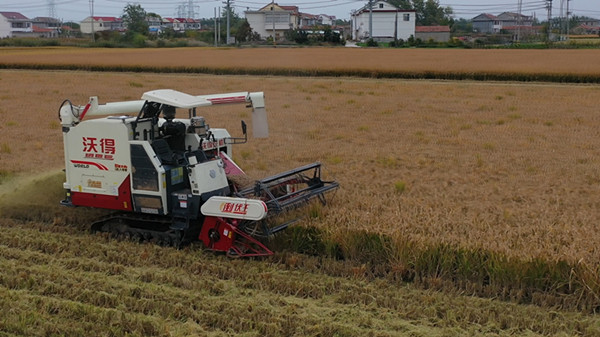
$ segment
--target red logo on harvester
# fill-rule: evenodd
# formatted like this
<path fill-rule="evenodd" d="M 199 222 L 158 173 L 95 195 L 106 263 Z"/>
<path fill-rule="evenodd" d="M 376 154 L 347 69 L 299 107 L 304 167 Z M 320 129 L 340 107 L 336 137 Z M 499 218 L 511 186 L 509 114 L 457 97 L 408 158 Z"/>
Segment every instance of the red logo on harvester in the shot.
<path fill-rule="evenodd" d="M 115 152 L 115 140 L 113 139 L 103 138 L 99 139 L 94 137 L 82 137 L 83 151 L 86 159 L 87 158 L 113 160 Z"/>
<path fill-rule="evenodd" d="M 221 211 L 225 213 L 240 214 L 244 215 L 247 214 L 247 210 L 248 206 L 247 204 L 237 203 L 227 202 L 223 202 L 220 206 Z"/>
<path fill-rule="evenodd" d="M 105 165 L 98 163 L 89 161 L 71 160 L 75 168 L 88 168 L 91 166 L 93 166 L 101 170 L 108 170 L 108 166 L 107 168 Z"/>

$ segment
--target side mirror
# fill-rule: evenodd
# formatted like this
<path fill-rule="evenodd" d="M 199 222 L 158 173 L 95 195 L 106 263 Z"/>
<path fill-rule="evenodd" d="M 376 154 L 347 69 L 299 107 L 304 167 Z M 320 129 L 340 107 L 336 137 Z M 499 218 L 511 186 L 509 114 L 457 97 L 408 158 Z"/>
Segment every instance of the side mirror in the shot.
<path fill-rule="evenodd" d="M 243 135 L 245 137 L 241 138 L 237 137 L 238 138 L 234 137 L 225 138 L 225 143 L 228 144 L 242 144 L 247 142 L 247 137 L 248 139 L 247 132 L 247 126 L 246 124 L 242 119 L 241 124 Z"/>

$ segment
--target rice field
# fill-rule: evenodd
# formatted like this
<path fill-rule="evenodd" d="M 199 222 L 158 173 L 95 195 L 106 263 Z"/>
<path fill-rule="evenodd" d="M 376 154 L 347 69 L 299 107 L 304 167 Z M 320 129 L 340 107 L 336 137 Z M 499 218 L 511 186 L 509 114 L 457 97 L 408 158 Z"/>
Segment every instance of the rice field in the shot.
<path fill-rule="evenodd" d="M 347 251 L 353 243 L 343 234 L 350 230 L 382 234 L 423 247 L 435 244 L 446 244 L 468 249 L 489 251 L 522 261 L 549 260 L 595 266 L 600 261 L 599 238 L 589 234 L 598 232 L 598 151 L 595 146 L 598 126 L 596 107 L 600 94 L 598 86 L 572 85 L 390 80 L 337 78 L 304 78 L 68 72 L 4 71 L 0 72 L 0 99 L 0 158 L 3 175 L 38 173 L 63 167 L 61 131 L 57 116 L 58 105 L 66 98 L 83 105 L 89 96 L 98 95 L 101 102 L 138 99 L 144 91 L 159 88 L 171 88 L 196 94 L 245 90 L 265 92 L 272 136 L 267 140 L 254 140 L 235 149 L 234 157 L 252 176 L 257 178 L 317 160 L 325 163 L 325 174 L 339 181 L 342 186 L 329 207 L 323 210 L 324 218 L 309 224 L 324 230 Z M 249 110 L 232 106 L 206 111 L 205 116 L 211 125 L 225 127 L 235 132 L 241 119 L 249 119 Z M 391 257 L 404 253 L 391 251 Z"/>
<path fill-rule="evenodd" d="M 521 258 L 547 257 L 553 259 L 600 261 L 600 253 L 594 249 L 600 241 L 584 233 L 596 232 L 599 185 L 596 105 L 600 95 L 599 87 L 534 84 L 373 80 L 321 78 L 288 78 L 182 75 L 118 74 L 113 73 L 4 71 L 0 73 L 1 89 L 0 135 L 2 170 L 10 173 L 39 172 L 63 167 L 62 137 L 56 111 L 62 100 L 69 98 L 76 104 L 85 104 L 89 95 L 99 95 L 100 102 L 138 99 L 144 91 L 159 88 L 171 88 L 197 94 L 245 90 L 265 91 L 272 138 L 253 141 L 235 148 L 235 159 L 253 176 L 260 177 L 311 161 L 324 161 L 328 175 L 340 181 L 342 186 L 324 226 L 337 229 L 356 229 L 401 235 L 417 241 L 458 243 L 475 248 L 483 247 Z M 206 119 L 214 126 L 224 126 L 236 133 L 241 118 L 249 121 L 249 112 L 242 107 L 230 106 L 206 110 Z"/>
<path fill-rule="evenodd" d="M 3 218 L 51 223 L 53 230 L 83 233 L 91 215 L 81 210 L 68 210 L 55 205 L 61 197 L 62 137 L 58 114 L 59 103 L 68 98 L 75 104 L 85 104 L 90 96 L 99 96 L 99 103 L 138 99 L 144 91 L 167 87 L 194 94 L 245 91 L 265 91 L 271 138 L 255 139 L 234 148 L 234 160 L 255 179 L 314 161 L 324 162 L 324 177 L 339 180 L 341 187 L 327 207 L 310 211 L 317 216 L 286 232 L 275 244 L 283 254 L 274 259 L 293 265 L 310 257 L 287 256 L 286 250 L 346 259 L 346 273 L 330 266 L 319 272 L 346 277 L 382 278 L 393 283 L 407 281 L 426 289 L 454 289 L 464 293 L 539 305 L 596 311 L 600 300 L 600 271 L 598 198 L 600 181 L 596 140 L 600 123 L 597 114 L 600 86 L 575 84 L 382 79 L 341 77 L 243 76 L 62 71 L 0 70 L 0 212 Z M 439 54 L 417 50 L 392 50 L 374 54 L 369 50 L 357 50 L 378 71 L 443 71 L 482 71 L 485 61 L 496 60 L 487 72 L 549 72 L 598 75 L 599 70 L 590 63 L 598 51 L 559 50 L 539 51 L 469 50 L 446 50 Z M 209 67 L 270 67 L 315 69 L 364 69 L 355 54 L 353 63 L 343 56 L 355 51 L 317 48 L 302 50 L 264 50 L 272 61 L 267 63 L 253 50 L 188 49 L 156 51 L 142 63 L 157 68 L 178 64 L 192 68 L 197 63 Z M 0 56 L 0 64 L 95 64 L 137 66 L 145 50 L 74 50 L 58 49 L 6 49 Z M 240 118 L 250 123 L 250 111 L 238 106 L 207 108 L 203 115 L 212 127 L 224 127 L 238 134 Z M 136 333 L 159 335 L 171 320 L 143 324 L 147 313 L 133 308 L 134 316 L 124 313 Z M 581 317 L 590 326 L 533 328 L 536 334 L 590 334 L 592 323 Z M 506 328 L 528 333 L 528 323 L 520 322 Z M 19 231 L 38 224 L 19 224 L 10 219 L 5 228 L 19 227 Z M 18 248 L 20 244 L 5 237 L 0 246 Z M 27 301 L 39 301 L 36 296 L 25 298 L 11 290 L 12 297 Z M 42 172 L 51 175 L 51 180 L 29 180 Z M 577 60 L 568 67 L 562 66 L 566 59 Z M 30 245 L 44 245 L 46 236 Z M 327 330 L 302 331 L 327 335 Z M 38 270 L 27 267 L 28 273 L 37 274 Z M 489 331 L 487 325 L 474 332 Z M 284 323 L 273 329 L 280 332 Z"/>
<path fill-rule="evenodd" d="M 509 79 L 530 81 L 538 78 L 551 81 L 584 82 L 599 83 L 600 70 L 596 64 L 600 54 L 598 49 L 507 50 L 457 49 L 441 49 L 437 50 L 419 49 L 319 48 L 184 48 L 162 49 L 88 49 L 64 47 L 43 48 L 3 48 L 0 57 L 0 67 L 8 67 L 103 70 L 114 71 L 187 72 L 236 74 L 241 73 L 273 75 L 297 74 L 301 75 L 328 74 L 335 76 L 386 77 L 466 79 Z"/>

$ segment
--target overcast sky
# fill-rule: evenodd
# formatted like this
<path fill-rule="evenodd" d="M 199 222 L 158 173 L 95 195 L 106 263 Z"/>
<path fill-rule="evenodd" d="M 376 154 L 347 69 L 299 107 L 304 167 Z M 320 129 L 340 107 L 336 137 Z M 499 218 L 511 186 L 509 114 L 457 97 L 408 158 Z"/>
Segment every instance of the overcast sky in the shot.
<path fill-rule="evenodd" d="M 148 12 L 153 12 L 165 17 L 177 17 L 179 6 L 188 4 L 189 0 L 172 1 L 166 0 L 141 0 L 137 1 L 103 0 L 0 0 L 0 11 L 16 11 L 30 18 L 38 16 L 49 16 L 52 2 L 56 17 L 66 21 L 73 21 L 78 22 L 90 15 L 93 2 L 94 16 L 121 16 L 124 8 L 128 3 L 139 4 Z M 481 13 L 499 14 L 506 11 L 518 12 L 518 0 L 440 0 L 440 5 L 452 7 L 456 18 L 471 18 Z M 333 15 L 340 19 L 349 19 L 352 11 L 360 8 L 365 5 L 367 1 L 334 0 L 326 1 L 307 0 L 285 1 L 274 1 L 281 5 L 297 5 L 300 11 L 304 13 Z M 569 0 L 569 11 L 575 15 L 588 16 L 600 19 L 600 0 Z M 223 7 L 226 0 L 192 0 L 196 18 L 210 18 L 214 16 L 215 8 Z M 547 20 L 546 0 L 522 0 L 522 13 L 526 15 L 534 15 L 542 20 Z M 251 0 L 246 1 L 238 0 L 230 0 L 238 14 L 242 17 L 245 10 L 256 10 L 269 3 L 269 1 Z M 566 13 L 567 0 L 553 0 L 552 16 L 560 16 L 561 12 Z"/>

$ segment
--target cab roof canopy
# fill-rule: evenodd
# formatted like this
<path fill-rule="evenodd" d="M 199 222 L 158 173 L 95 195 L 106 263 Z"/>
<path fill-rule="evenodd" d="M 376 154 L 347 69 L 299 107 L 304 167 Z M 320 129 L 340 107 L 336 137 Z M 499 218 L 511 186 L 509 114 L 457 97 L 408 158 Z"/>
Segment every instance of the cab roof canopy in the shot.
<path fill-rule="evenodd" d="M 194 96 L 181 92 L 171 89 L 160 89 L 146 92 L 142 95 L 142 99 L 147 101 L 154 102 L 171 106 L 178 108 L 184 108 L 189 109 L 201 106 L 208 106 L 213 104 L 210 101 L 204 98 Z"/>

